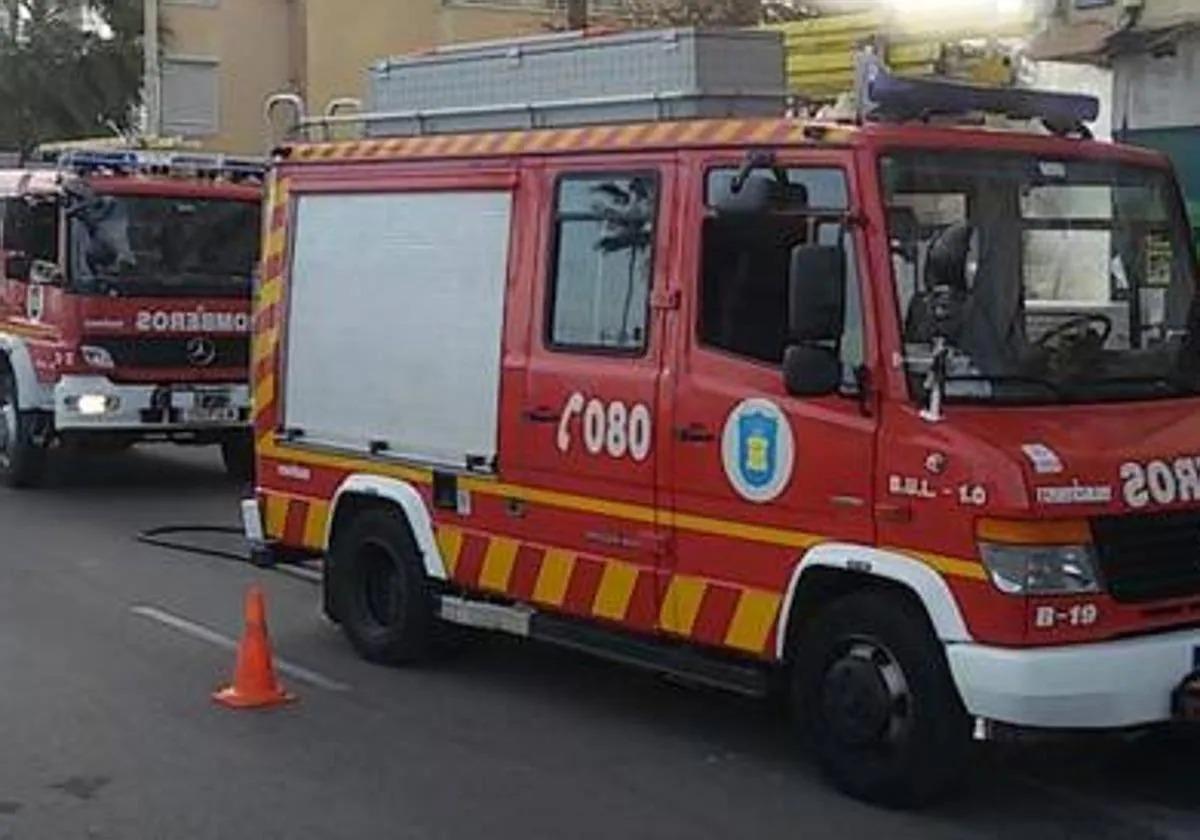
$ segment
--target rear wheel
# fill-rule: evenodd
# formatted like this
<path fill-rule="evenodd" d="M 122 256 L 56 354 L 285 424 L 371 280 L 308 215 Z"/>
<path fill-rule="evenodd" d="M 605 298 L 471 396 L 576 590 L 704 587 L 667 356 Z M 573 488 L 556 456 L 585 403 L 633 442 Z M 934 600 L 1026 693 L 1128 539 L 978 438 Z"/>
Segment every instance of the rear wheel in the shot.
<path fill-rule="evenodd" d="M 39 485 L 43 477 L 46 463 L 46 450 L 44 445 L 36 440 L 40 413 L 20 410 L 15 376 L 7 365 L 0 365 L 0 483 L 8 487 L 23 488 Z"/>
<path fill-rule="evenodd" d="M 248 483 L 254 480 L 255 455 L 252 435 L 248 433 L 240 433 L 224 438 L 221 442 L 221 452 L 226 471 L 230 477 L 239 481 Z"/>
<path fill-rule="evenodd" d="M 344 632 L 359 654 L 370 661 L 393 664 L 413 662 L 426 658 L 431 650 L 436 622 L 433 597 L 426 583 L 418 550 L 407 524 L 397 513 L 381 508 L 361 511 L 335 539 L 330 554 L 330 582 L 335 610 Z"/>
<path fill-rule="evenodd" d="M 793 700 L 822 768 L 838 788 L 858 798 L 891 806 L 917 805 L 946 795 L 961 781 L 970 745 L 970 721 L 953 684 L 942 648 L 919 607 L 903 595 L 882 591 L 856 593 L 834 603 L 816 617 L 802 641 L 794 671 Z"/>

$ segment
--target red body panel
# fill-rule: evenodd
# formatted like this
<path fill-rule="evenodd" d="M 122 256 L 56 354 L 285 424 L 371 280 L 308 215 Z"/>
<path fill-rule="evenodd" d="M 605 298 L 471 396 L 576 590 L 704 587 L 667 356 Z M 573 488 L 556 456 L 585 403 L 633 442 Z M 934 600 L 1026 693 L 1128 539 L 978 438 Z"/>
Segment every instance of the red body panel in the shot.
<path fill-rule="evenodd" d="M 943 423 L 920 420 L 897 357 L 901 342 L 876 162 L 880 150 L 893 147 L 1010 149 L 1165 165 L 1161 158 L 1138 150 L 1057 138 L 950 129 L 878 127 L 807 140 L 795 133 L 776 146 L 785 163 L 841 168 L 848 178 L 862 300 L 870 396 L 801 400 L 787 396 L 779 370 L 704 347 L 696 336 L 704 168 L 742 159 L 748 146 L 763 145 L 784 132 L 776 123 L 717 125 L 704 130 L 629 129 L 629 148 L 608 148 L 622 132 L 530 133 L 524 149 L 520 135 L 420 146 L 419 141 L 302 147 L 275 175 L 264 263 L 267 267 L 256 316 L 256 430 L 260 447 L 259 479 L 268 535 L 292 546 L 321 551 L 336 488 L 354 471 L 394 476 L 416 484 L 429 503 L 431 474 L 425 466 L 306 449 L 277 437 L 286 335 L 288 218 L 294 196 L 307 190 L 469 188 L 502 167 L 516 187 L 503 353 L 499 472 L 495 479 L 464 475 L 459 484 L 474 496 L 470 516 L 433 512 L 452 577 L 462 588 L 497 593 L 557 610 L 759 657 L 773 658 L 790 583 L 810 547 L 840 541 L 894 550 L 916 558 L 943 574 L 975 639 L 1006 646 L 1092 640 L 1197 622 L 1200 603 L 1118 605 L 1106 596 L 1050 600 L 1060 610 L 1083 601 L 1098 607 L 1100 619 L 1086 628 L 1036 630 L 1031 617 L 1048 600 L 1011 597 L 993 588 L 980 562 L 975 537 L 979 517 L 1050 519 L 1132 511 L 1120 492 L 1122 463 L 1200 454 L 1197 401 L 1041 408 L 949 408 Z M 563 353 L 547 347 L 544 332 L 555 175 L 597 167 L 612 171 L 656 169 L 662 189 L 647 352 L 634 358 Z M 722 462 L 722 431 L 739 402 L 765 398 L 779 406 L 795 438 L 795 466 L 790 484 L 767 505 L 735 493 Z M 591 402 L 647 406 L 653 418 L 651 445 L 644 460 L 589 453 L 579 443 L 585 408 Z M 1114 486 L 1112 501 L 1100 507 L 1039 505 L 1036 487 L 1076 482 Z M 1034 473 L 1022 445 L 1049 445 L 1062 455 L 1069 471 L 1049 478 Z M 918 493 L 896 492 L 895 477 L 925 480 Z M 936 475 L 927 467 L 931 455 L 945 458 Z M 1200 499 L 1180 499 L 1176 506 L 1195 509 Z"/>

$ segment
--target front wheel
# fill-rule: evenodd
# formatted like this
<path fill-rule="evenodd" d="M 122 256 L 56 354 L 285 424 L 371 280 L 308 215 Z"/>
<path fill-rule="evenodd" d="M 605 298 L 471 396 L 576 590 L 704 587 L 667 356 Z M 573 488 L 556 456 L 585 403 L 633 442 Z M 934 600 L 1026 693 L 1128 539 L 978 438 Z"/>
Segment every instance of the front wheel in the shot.
<path fill-rule="evenodd" d="M 11 370 L 5 366 L 0 366 L 0 484 L 15 488 L 25 488 L 35 486 L 42 481 L 46 464 L 46 447 L 36 439 L 39 413 L 20 410 L 16 380 Z"/>
<path fill-rule="evenodd" d="M 381 508 L 363 510 L 335 537 L 330 554 L 329 582 L 332 605 L 344 632 L 359 654 L 369 661 L 392 664 L 408 663 L 426 658 L 431 652 L 437 620 L 434 611 L 434 600 L 426 582 L 419 552 L 406 521 L 397 513 Z"/>
<path fill-rule="evenodd" d="M 857 798 L 892 806 L 915 806 L 946 795 L 962 780 L 970 745 L 970 721 L 954 686 L 942 648 L 921 609 L 905 596 L 879 590 L 846 596 L 817 616 L 802 641 L 793 673 L 793 702 L 823 770 L 838 788 Z"/>

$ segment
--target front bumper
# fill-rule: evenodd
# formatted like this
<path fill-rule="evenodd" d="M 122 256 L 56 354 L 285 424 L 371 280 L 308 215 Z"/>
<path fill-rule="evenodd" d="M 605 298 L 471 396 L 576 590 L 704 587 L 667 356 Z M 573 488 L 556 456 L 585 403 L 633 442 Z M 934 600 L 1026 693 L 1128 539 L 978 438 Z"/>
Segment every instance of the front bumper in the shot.
<path fill-rule="evenodd" d="M 951 672 L 968 712 L 973 716 L 1019 726 L 1062 729 L 1123 728 L 1169 721 L 1176 715 L 1179 688 L 1200 666 L 1200 628 L 1109 642 L 1034 649 L 1009 649 L 966 643 L 946 646 Z"/>
<path fill-rule="evenodd" d="M 203 383 L 172 383 L 168 385 L 114 383 L 105 377 L 89 376 L 65 376 L 57 383 L 54 390 L 55 429 L 59 432 L 140 432 L 149 435 L 186 432 L 205 432 L 243 428 L 248 424 L 250 413 L 250 392 L 247 384 L 214 385 Z M 93 406 L 100 401 L 104 410 L 93 413 L 82 411 L 80 406 Z"/>

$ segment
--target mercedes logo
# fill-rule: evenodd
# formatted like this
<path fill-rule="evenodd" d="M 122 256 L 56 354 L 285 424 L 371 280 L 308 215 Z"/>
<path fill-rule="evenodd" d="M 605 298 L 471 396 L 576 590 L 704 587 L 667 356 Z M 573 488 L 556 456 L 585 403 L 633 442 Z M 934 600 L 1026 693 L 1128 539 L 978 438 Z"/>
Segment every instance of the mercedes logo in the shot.
<path fill-rule="evenodd" d="M 217 354 L 216 346 L 212 340 L 204 337 L 196 337 L 188 340 L 185 347 L 186 356 L 189 363 L 196 367 L 207 367 L 215 361 Z"/>

